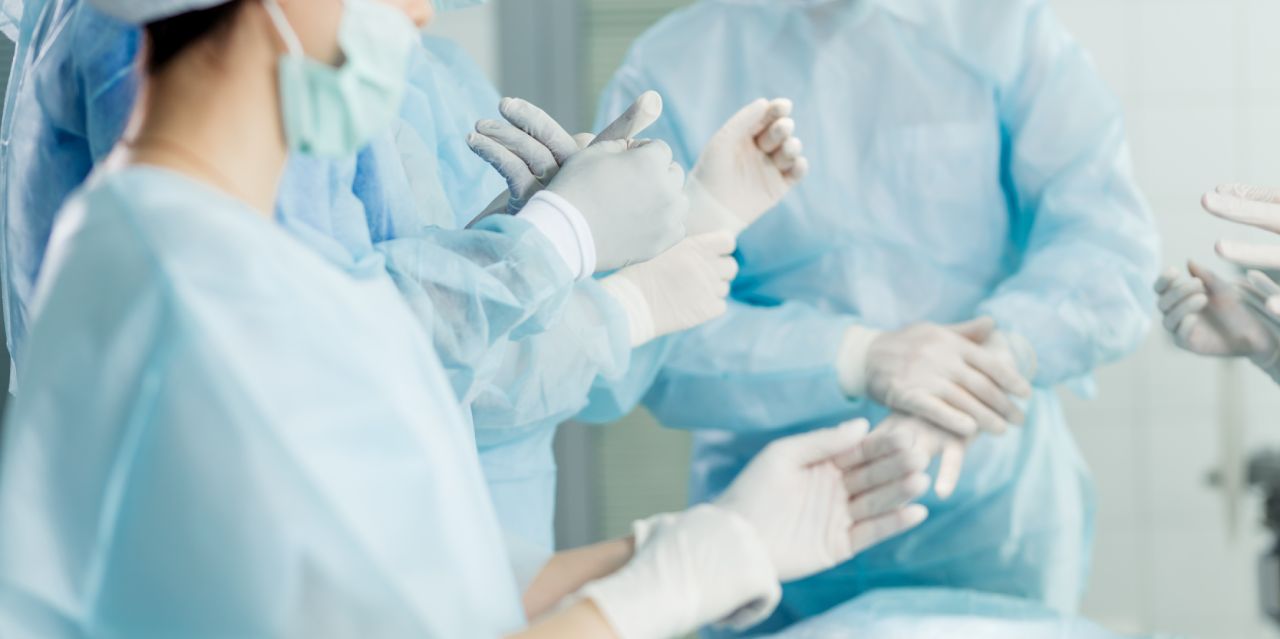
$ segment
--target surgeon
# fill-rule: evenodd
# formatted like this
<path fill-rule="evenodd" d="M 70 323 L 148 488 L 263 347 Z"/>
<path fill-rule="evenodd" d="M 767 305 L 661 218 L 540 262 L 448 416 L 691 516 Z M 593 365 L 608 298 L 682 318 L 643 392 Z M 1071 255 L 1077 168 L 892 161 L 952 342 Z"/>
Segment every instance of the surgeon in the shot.
<path fill-rule="evenodd" d="M 273 220 L 288 156 L 349 157 L 395 120 L 415 31 L 405 14 L 375 0 L 94 0 L 103 11 L 146 27 L 145 84 L 130 134 L 57 218 L 33 309 L 29 362 L 0 461 L 0 634 L 6 637 L 177 636 L 670 637 L 711 621 L 741 626 L 770 613 L 779 598 L 779 582 L 809 575 L 922 521 L 926 510 L 909 502 L 927 485 L 923 459 L 904 446 L 867 442 L 865 421 L 802 435 L 770 447 L 719 502 L 638 522 L 635 536 L 559 559 L 578 582 L 561 584 L 563 606 L 526 625 L 470 436 L 430 341 L 386 270 L 350 271 L 280 228 Z M 597 145 L 568 160 L 547 189 L 556 193 L 581 166 L 630 165 L 656 148 L 619 142 Z M 607 569 L 591 555 L 604 551 L 615 560 Z M 186 152 L 183 142 L 201 141 L 201 153 Z"/>
<path fill-rule="evenodd" d="M 557 425 L 581 408 L 593 379 L 618 375 L 628 369 L 632 347 L 718 316 L 737 265 L 726 255 L 733 250 L 733 237 L 721 232 L 701 232 L 647 263 L 630 266 L 598 282 L 564 275 L 573 251 L 526 230 L 530 215 L 489 218 L 461 232 L 503 186 L 469 147 L 484 130 L 508 145 L 514 137 L 495 134 L 497 96 L 476 67 L 446 41 L 426 37 L 411 57 L 407 98 L 392 135 L 378 136 L 353 163 L 293 158 L 283 181 L 277 218 L 290 232 L 353 271 L 385 267 L 430 332 L 465 413 L 473 413 L 487 480 L 513 547 L 527 548 L 518 564 L 523 580 L 531 580 L 551 552 L 556 468 L 551 443 Z M 136 88 L 129 57 L 136 48 L 135 32 L 82 3 L 29 3 L 25 33 L 31 34 L 28 54 L 20 59 L 21 82 L 11 87 L 6 170 L 11 323 L 24 326 L 26 302 L 58 204 L 120 134 Z M 721 170 L 711 184 L 721 192 L 756 193 L 759 175 L 769 178 L 767 197 L 776 198 L 802 178 L 807 165 L 790 133 L 789 106 L 778 100 L 753 102 L 725 127 L 724 144 L 708 154 L 710 162 L 762 171 L 754 174 Z M 579 144 L 564 134 L 572 148 L 558 147 L 549 167 L 537 152 L 506 153 L 499 143 L 487 147 L 490 159 L 514 160 L 548 181 Z M 645 95 L 620 122 L 621 135 L 633 135 L 661 111 L 661 101 Z M 528 188 L 529 180 L 514 180 L 501 200 L 512 213 L 546 185 Z M 637 227 L 623 225 L 612 236 L 625 245 L 638 244 Z M 541 112 L 522 100 L 505 100 L 502 113 Z M 10 335 L 20 353 L 23 330 Z"/>
<path fill-rule="evenodd" d="M 656 377 L 632 385 L 664 425 L 696 431 L 692 499 L 714 499 L 767 443 L 780 436 L 853 418 L 925 419 L 934 428 L 978 434 L 965 440 L 963 472 L 949 499 L 925 497 L 932 514 L 928 523 L 825 573 L 787 587 L 780 611 L 757 631 L 785 626 L 873 589 L 896 586 L 949 586 L 1026 598 L 1068 612 L 1077 606 L 1088 576 L 1093 517 L 1091 484 L 1054 392 L 1061 385 L 1089 393 L 1092 370 L 1132 352 L 1146 333 L 1159 245 L 1148 208 L 1133 179 L 1120 108 L 1088 58 L 1044 1 L 704 0 L 669 16 L 636 42 L 602 98 L 601 122 L 616 116 L 642 91 L 653 87 L 668 101 L 665 116 L 650 132 L 671 145 L 678 160 L 691 167 L 722 121 L 742 100 L 761 95 L 795 96 L 795 124 L 803 130 L 814 171 L 779 207 L 758 219 L 739 236 L 740 271 L 727 315 L 675 338 Z"/>
<path fill-rule="evenodd" d="M 1189 262 L 1185 273 L 1171 267 L 1162 273 L 1155 285 L 1164 326 L 1179 347 L 1194 354 L 1210 357 L 1247 359 L 1280 384 L 1280 286 L 1265 273 L 1280 270 L 1280 251 L 1276 246 L 1219 240 L 1215 248 L 1219 256 L 1247 271 L 1244 278 L 1233 281 L 1196 262 Z M 1280 193 L 1274 189 L 1238 184 L 1225 184 L 1204 195 L 1201 204 L 1207 212 L 1221 219 L 1280 234 Z"/>

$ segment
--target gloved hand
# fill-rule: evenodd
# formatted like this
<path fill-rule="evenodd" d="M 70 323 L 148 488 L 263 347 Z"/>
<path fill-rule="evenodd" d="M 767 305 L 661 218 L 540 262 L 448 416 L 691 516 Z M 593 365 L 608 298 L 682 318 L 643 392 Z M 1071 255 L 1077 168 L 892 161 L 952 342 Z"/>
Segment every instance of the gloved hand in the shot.
<path fill-rule="evenodd" d="M 684 173 L 672 160 L 670 149 L 662 142 L 629 143 L 625 141 L 609 141 L 594 145 L 572 156 L 561 168 L 546 190 L 559 196 L 574 206 L 585 220 L 595 245 L 598 272 L 609 271 L 647 260 L 670 248 L 685 237 L 684 223 L 689 201 L 683 193 Z"/>
<path fill-rule="evenodd" d="M 928 479 L 920 472 L 928 460 L 905 449 L 903 441 L 882 439 L 873 444 L 865 441 L 866 422 L 855 422 L 836 428 L 816 431 L 780 440 L 766 448 L 743 472 L 718 501 L 676 514 L 661 515 L 635 524 L 636 554 L 630 563 L 617 573 L 587 585 L 579 594 L 594 601 L 620 638 L 641 639 L 677 636 L 716 621 L 741 629 L 766 619 L 780 599 L 779 581 L 805 576 L 845 561 L 861 550 L 919 524 L 928 514 L 921 505 L 905 505 L 927 488 Z"/>
<path fill-rule="evenodd" d="M 802 154 L 802 143 L 794 136 L 795 122 L 789 117 L 793 104 L 787 99 L 758 99 L 740 110 L 711 138 L 690 175 L 686 188 L 691 202 L 689 227 L 691 234 L 723 229 L 738 234 L 779 203 L 789 190 L 804 177 L 808 170 L 808 161 Z"/>
<path fill-rule="evenodd" d="M 596 137 L 590 134 L 571 135 L 554 119 L 537 106 L 519 98 L 503 98 L 498 108 L 505 121 L 485 119 L 476 123 L 476 131 L 467 137 L 470 149 L 492 166 L 508 183 L 508 191 L 504 199 L 507 214 L 517 214 L 535 193 L 546 187 L 569 158 L 595 141 L 630 140 L 657 120 L 662 110 L 662 100 L 656 92 L 650 91 L 641 95 L 631 107 Z"/>
<path fill-rule="evenodd" d="M 739 268 L 732 254 L 735 249 L 734 236 L 723 232 L 688 237 L 677 245 L 647 262 L 627 267 L 601 280 L 602 287 L 624 310 L 629 320 L 632 347 L 636 347 L 660 336 L 691 328 L 716 318 L 725 312 L 730 285 Z"/>
<path fill-rule="evenodd" d="M 895 413 L 883 421 L 868 437 L 868 442 L 881 438 L 897 437 L 906 441 L 908 448 L 919 451 L 929 459 L 937 457 L 939 461 L 934 487 L 935 494 L 941 499 L 947 499 L 955 492 L 963 467 L 967 447 L 972 440 L 966 440 L 947 430 L 918 417 L 899 413 Z"/>
<path fill-rule="evenodd" d="M 1218 186 L 1215 191 L 1204 195 L 1202 205 L 1205 210 L 1220 218 L 1280 234 L 1280 190 L 1236 184 Z M 1218 254 L 1225 259 L 1247 268 L 1266 269 L 1280 269 L 1280 245 L 1264 245 L 1223 241 L 1218 241 L 1216 248 Z"/>
<path fill-rule="evenodd" d="M 1020 370 L 1015 357 L 1001 348 L 987 344 L 995 334 L 995 322 L 988 318 L 981 318 L 951 327 L 932 324 L 918 324 L 896 331 L 881 333 L 857 326 L 850 328 L 840 348 L 837 369 L 845 392 L 851 396 L 867 395 L 891 409 L 920 417 L 966 440 L 974 436 L 979 428 L 995 434 L 1002 434 L 1010 424 L 1021 424 L 1026 417 L 1011 397 L 1028 398 L 1031 394 L 1030 383 Z"/>
<path fill-rule="evenodd" d="M 1274 367 L 1280 355 L 1280 341 L 1277 337 L 1277 328 L 1249 304 L 1244 291 L 1226 282 L 1211 271 L 1193 262 L 1188 265 L 1188 274 L 1181 274 L 1173 269 L 1166 270 L 1157 281 L 1155 289 L 1159 296 L 1159 309 L 1164 315 L 1164 327 L 1173 335 L 1175 342 L 1180 348 L 1199 355 L 1217 357 L 1247 357 L 1266 371 Z"/>
<path fill-rule="evenodd" d="M 928 490 L 928 457 L 912 447 L 908 438 L 899 436 L 867 438 L 867 422 L 860 420 L 835 427 L 777 440 L 753 459 L 715 504 L 737 514 L 752 524 L 767 546 L 780 581 L 787 582 L 820 572 L 850 559 L 859 552 L 922 522 L 927 514 L 923 506 L 908 504 Z"/>
<path fill-rule="evenodd" d="M 1271 277 L 1261 271 L 1251 270 L 1247 272 L 1245 280 L 1239 286 L 1246 295 L 1246 299 L 1255 310 L 1261 314 L 1272 324 L 1280 326 L 1280 284 L 1276 283 Z"/>

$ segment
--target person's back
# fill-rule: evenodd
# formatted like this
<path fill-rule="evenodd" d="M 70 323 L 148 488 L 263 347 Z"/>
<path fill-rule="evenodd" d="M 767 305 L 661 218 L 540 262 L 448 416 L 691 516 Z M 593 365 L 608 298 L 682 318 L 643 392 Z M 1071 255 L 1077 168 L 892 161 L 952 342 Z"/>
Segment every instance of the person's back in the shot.
<path fill-rule="evenodd" d="M 0 533 L 0 624 L 14 624 L 4 636 L 67 636 L 66 628 L 95 633 L 178 635 L 217 627 L 232 635 L 310 636 L 354 633 L 387 636 L 472 634 L 483 619 L 491 636 L 520 627 L 523 619 L 469 434 L 428 341 L 383 270 L 354 278 L 245 206 L 184 176 L 161 169 L 136 167 L 104 175 L 71 202 L 57 229 L 37 309 L 24 388 L 10 416 L 0 482 L 0 517 L 9 522 Z M 451 604 L 441 607 L 444 582 Z"/>
<path fill-rule="evenodd" d="M 1156 242 L 1144 201 L 1133 184 L 1118 106 L 1079 49 L 1041 1 L 900 2 L 846 1 L 798 3 L 706 0 L 668 17 L 637 42 L 602 100 L 600 121 L 607 121 L 642 89 L 663 92 L 669 116 L 652 129 L 688 165 L 736 103 L 760 95 L 793 95 L 797 122 L 815 170 L 785 202 L 740 236 L 740 270 L 729 315 L 684 335 L 645 401 L 665 425 L 698 430 L 692 489 L 696 501 L 715 496 L 753 454 L 778 435 L 861 415 L 880 420 L 888 410 L 843 391 L 835 362 L 842 338 L 852 324 L 893 331 L 917 322 L 950 323 L 987 315 L 1030 342 L 1040 363 L 1026 427 L 998 438 L 983 436 L 971 444 L 957 493 L 949 500 L 925 499 L 933 517 L 916 531 L 872 549 L 844 567 L 788 587 L 784 606 L 792 619 L 808 617 L 871 588 L 946 584 L 1039 599 L 1066 611 L 1077 605 L 1088 571 L 1092 509 L 1087 475 L 1051 387 L 1070 382 L 1085 387 L 1092 368 L 1130 352 L 1148 328 L 1146 283 L 1154 271 Z"/>

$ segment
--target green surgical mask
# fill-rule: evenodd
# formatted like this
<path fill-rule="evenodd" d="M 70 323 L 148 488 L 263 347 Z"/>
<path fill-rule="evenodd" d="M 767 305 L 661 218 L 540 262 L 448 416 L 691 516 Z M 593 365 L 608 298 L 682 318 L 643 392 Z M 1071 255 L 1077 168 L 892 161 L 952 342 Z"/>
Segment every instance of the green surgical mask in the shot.
<path fill-rule="evenodd" d="M 355 154 L 375 137 L 390 127 L 399 112 L 406 87 L 409 56 L 418 33 L 407 17 L 390 6 L 371 0 L 346 0 L 337 38 L 346 62 L 337 68 L 307 57 L 298 38 L 276 0 L 261 0 L 288 51 L 280 58 L 278 69 L 282 114 L 288 148 L 292 151 L 323 157 L 343 157 Z"/>

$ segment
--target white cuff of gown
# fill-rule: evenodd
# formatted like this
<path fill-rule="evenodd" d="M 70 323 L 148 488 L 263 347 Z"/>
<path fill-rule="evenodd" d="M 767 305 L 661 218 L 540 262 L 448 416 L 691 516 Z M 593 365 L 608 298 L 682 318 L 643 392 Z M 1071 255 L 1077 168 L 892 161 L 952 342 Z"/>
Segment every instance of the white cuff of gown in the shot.
<path fill-rule="evenodd" d="M 550 191 L 544 190 L 535 194 L 515 216 L 532 225 L 552 243 L 577 281 L 594 275 L 597 258 L 593 235 L 587 222 L 578 209 L 564 198 Z"/>
<path fill-rule="evenodd" d="M 883 332 L 853 324 L 846 332 L 837 351 L 836 369 L 840 386 L 846 396 L 853 398 L 866 396 L 868 383 L 867 366 L 868 353 L 872 344 Z"/>

